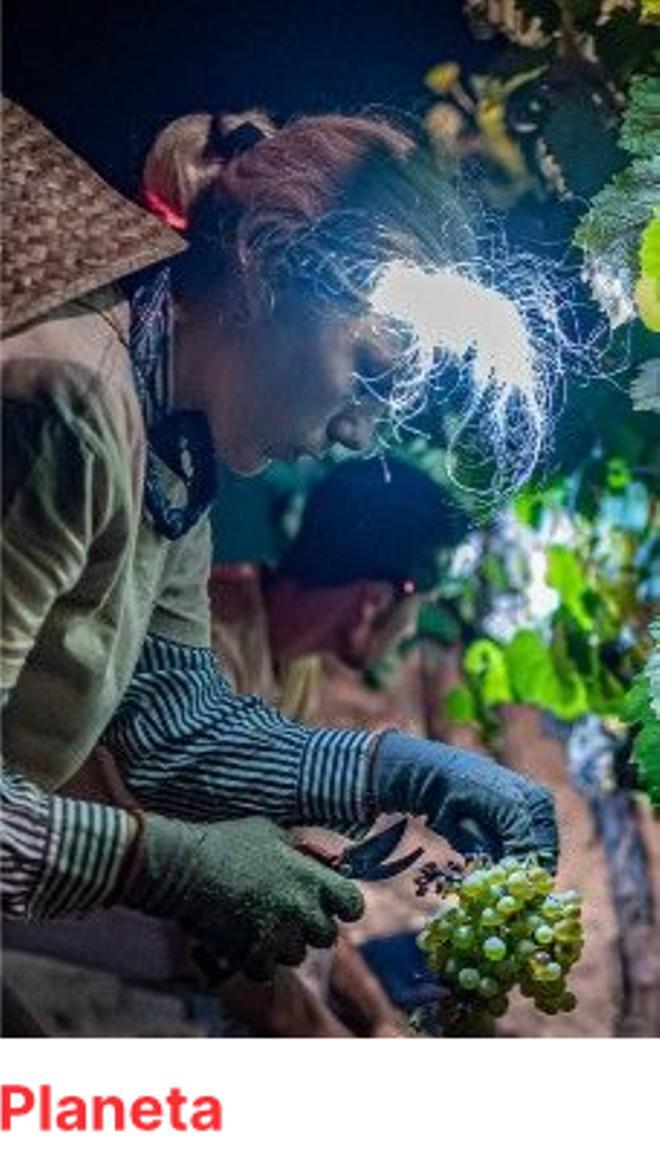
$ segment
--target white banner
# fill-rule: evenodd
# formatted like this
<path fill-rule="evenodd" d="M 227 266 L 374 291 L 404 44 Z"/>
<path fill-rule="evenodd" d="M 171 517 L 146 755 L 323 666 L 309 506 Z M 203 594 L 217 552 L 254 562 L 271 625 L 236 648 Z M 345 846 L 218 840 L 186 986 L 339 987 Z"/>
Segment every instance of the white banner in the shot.
<path fill-rule="evenodd" d="M 531 1168 L 535 1172 L 557 1172 L 558 1168 L 598 1167 L 599 1171 L 654 1164 L 659 1049 L 655 1041 L 452 1041 L 430 1040 L 350 1041 L 214 1039 L 204 1040 L 23 1040 L 0 1043 L 2 1119 L 0 1145 L 4 1168 L 23 1166 L 70 1172 L 126 1172 L 196 1168 L 235 1172 L 282 1167 L 288 1172 L 392 1172 L 460 1168 L 470 1172 Z"/>

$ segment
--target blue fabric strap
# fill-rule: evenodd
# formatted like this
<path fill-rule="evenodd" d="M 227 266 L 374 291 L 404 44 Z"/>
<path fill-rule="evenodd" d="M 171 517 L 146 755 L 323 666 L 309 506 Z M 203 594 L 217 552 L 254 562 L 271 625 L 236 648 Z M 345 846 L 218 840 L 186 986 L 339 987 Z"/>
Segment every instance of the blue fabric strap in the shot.
<path fill-rule="evenodd" d="M 148 442 L 144 501 L 151 523 L 157 532 L 170 540 L 176 540 L 188 531 L 211 505 L 215 496 L 217 466 L 210 429 L 204 414 L 200 411 L 169 409 L 169 350 L 171 335 L 171 297 L 168 268 L 163 268 L 153 277 L 138 287 L 131 297 L 130 351 L 136 386 L 145 420 Z M 187 499 L 185 505 L 177 505 L 168 499 L 162 475 L 161 463 L 166 465 L 185 486 Z"/>

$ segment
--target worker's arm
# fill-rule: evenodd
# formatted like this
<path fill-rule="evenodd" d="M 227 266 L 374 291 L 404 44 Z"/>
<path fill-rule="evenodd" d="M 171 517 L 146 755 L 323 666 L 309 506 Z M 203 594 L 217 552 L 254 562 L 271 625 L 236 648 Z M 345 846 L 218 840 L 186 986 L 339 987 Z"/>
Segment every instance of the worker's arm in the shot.
<path fill-rule="evenodd" d="M 112 483 L 81 389 L 93 379 L 92 374 L 70 364 L 26 360 L 8 362 L 3 369 L 2 557 L 1 657 L 3 709 L 9 700 L 26 661 L 34 653 L 43 627 L 54 605 L 70 591 L 83 573 L 91 545 L 104 525 L 111 503 Z M 131 840 L 131 820 L 125 812 L 51 796 L 4 764 L 2 778 L 2 906 L 6 916 L 26 918 L 73 914 L 103 903 L 113 887 Z"/>
<path fill-rule="evenodd" d="M 426 816 L 429 826 L 460 850 L 487 849 L 492 855 L 536 853 L 554 867 L 558 846 L 553 802 L 548 790 L 478 754 L 392 732 L 376 735 L 332 729 L 312 729 L 287 719 L 255 696 L 236 696 L 222 678 L 211 649 L 187 647 L 152 635 L 147 639 L 135 676 L 107 733 L 108 744 L 120 761 L 125 782 L 145 808 L 191 819 L 211 820 L 260 813 L 286 825 L 319 825 L 342 831 L 367 828 L 379 813 L 396 811 Z"/>

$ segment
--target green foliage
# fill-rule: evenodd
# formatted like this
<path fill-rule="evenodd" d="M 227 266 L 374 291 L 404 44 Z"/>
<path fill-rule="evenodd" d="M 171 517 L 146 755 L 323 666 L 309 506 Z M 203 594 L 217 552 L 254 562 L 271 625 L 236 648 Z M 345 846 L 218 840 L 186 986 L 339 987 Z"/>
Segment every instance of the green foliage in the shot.
<path fill-rule="evenodd" d="M 631 81 L 621 127 L 620 142 L 623 149 L 636 158 L 652 158 L 660 154 L 660 77 L 638 76 Z"/>
<path fill-rule="evenodd" d="M 443 703 L 443 714 L 449 722 L 460 724 L 468 724 L 477 723 L 479 719 L 477 708 L 473 694 L 469 687 L 463 686 L 452 689 L 446 696 Z"/>
<path fill-rule="evenodd" d="M 575 241 L 583 250 L 595 295 L 615 326 L 621 319 L 617 299 L 611 295 L 614 288 L 622 288 L 632 307 L 633 291 L 641 319 L 650 330 L 660 330 L 660 224 L 658 208 L 660 203 L 660 79 L 649 76 L 637 76 L 631 83 L 620 135 L 620 144 L 632 157 L 632 162 L 620 172 L 596 195 L 576 231 Z"/>
<path fill-rule="evenodd" d="M 463 661 L 463 666 L 474 690 L 478 692 L 482 704 L 488 708 L 512 702 L 514 698 L 511 689 L 505 652 L 494 640 L 483 638 L 474 641 L 466 650 Z"/>
<path fill-rule="evenodd" d="M 659 203 L 656 213 L 642 235 L 640 251 L 641 274 L 660 281 L 660 202 Z M 660 192 L 657 197 L 660 201 Z"/>
<path fill-rule="evenodd" d="M 640 158 L 616 175 L 591 201 L 590 209 L 581 220 L 575 233 L 575 242 L 585 253 L 586 275 L 590 277 L 594 294 L 615 327 L 620 323 L 612 307 L 616 302 L 612 292 L 621 287 L 632 304 L 634 285 L 640 271 L 640 255 L 642 235 L 647 228 L 658 202 L 660 187 L 660 155 L 654 159 Z"/>
<path fill-rule="evenodd" d="M 517 701 L 534 705 L 567 721 L 578 719 L 589 711 L 589 699 L 586 685 L 574 663 L 565 655 L 562 663 L 556 645 L 546 645 L 537 631 L 524 630 L 517 633 L 505 649 L 506 659 L 512 691 Z"/>
<path fill-rule="evenodd" d="M 559 546 L 549 546 L 547 553 L 548 560 L 547 583 L 557 591 L 563 606 L 582 631 L 589 631 L 593 630 L 594 623 L 587 604 L 589 589 L 583 568 L 575 551 Z"/>
<path fill-rule="evenodd" d="M 660 809 L 660 717 L 654 710 L 652 702 L 652 685 L 648 675 L 645 671 L 636 678 L 626 698 L 623 714 L 632 727 L 634 735 L 633 750 L 633 760 L 637 766 L 642 784 L 646 790 L 655 808 Z"/>
<path fill-rule="evenodd" d="M 520 492 L 510 507 L 514 528 L 500 541 L 496 522 L 481 530 L 478 561 L 440 584 L 439 592 L 463 624 L 465 686 L 453 691 L 445 706 L 452 720 L 478 721 L 487 732 L 492 729 L 497 706 L 512 702 L 532 703 L 568 721 L 589 713 L 622 716 L 639 723 L 634 752 L 647 788 L 658 785 L 660 696 L 654 702 L 650 670 L 660 692 L 660 651 L 655 651 L 646 667 L 648 610 L 660 600 L 660 360 L 655 322 L 660 311 L 660 30 L 656 0 L 618 6 L 595 0 L 466 0 L 465 7 L 481 34 L 505 34 L 511 45 L 496 57 L 487 75 L 463 79 L 455 62 L 436 69 L 429 129 L 453 158 L 477 154 L 483 164 L 482 198 L 498 207 L 522 209 L 519 223 L 559 225 L 569 246 L 581 208 L 588 202 L 573 238 L 584 256 L 584 273 L 613 330 L 602 360 L 602 375 L 582 384 L 569 378 L 564 410 L 557 424 L 551 477 Z M 499 629 L 492 618 L 499 611 L 518 618 Z M 543 585 L 546 589 L 541 611 L 531 604 Z M 539 583 L 539 559 L 545 559 L 545 583 Z"/>

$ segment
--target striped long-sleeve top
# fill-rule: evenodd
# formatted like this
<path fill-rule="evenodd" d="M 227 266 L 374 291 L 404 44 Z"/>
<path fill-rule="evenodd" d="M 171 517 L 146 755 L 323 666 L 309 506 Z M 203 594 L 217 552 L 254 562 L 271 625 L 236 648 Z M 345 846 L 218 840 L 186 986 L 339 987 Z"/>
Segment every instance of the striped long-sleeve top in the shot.
<path fill-rule="evenodd" d="M 3 373 L 3 413 L 6 453 L 3 469 L 2 689 L 9 697 L 3 716 L 3 755 L 8 771 L 2 779 L 2 907 L 10 916 L 52 916 L 85 911 L 109 900 L 133 830 L 127 812 L 61 797 L 56 792 L 79 768 L 102 739 L 121 762 L 124 780 L 143 808 L 187 819 L 218 819 L 262 813 L 284 825 L 317 824 L 347 831 L 370 825 L 369 760 L 373 737 L 365 733 L 312 729 L 283 717 L 256 697 L 233 695 L 211 651 L 207 584 L 210 562 L 210 530 L 206 515 L 175 541 L 159 533 L 143 511 L 148 406 L 136 394 L 129 345 L 130 308 L 109 289 L 84 304 L 72 304 L 7 340 Z M 175 500 L 182 484 L 165 463 L 160 466 L 162 482 Z"/>
<path fill-rule="evenodd" d="M 121 762 L 123 778 L 143 808 L 186 820 L 213 820 L 261 813 L 284 825 L 314 824 L 354 833 L 368 827 L 373 817 L 369 792 L 369 759 L 372 738 L 365 734 L 338 730 L 313 730 L 284 717 L 256 696 L 238 696 L 231 691 L 209 649 L 183 647 L 154 636 L 148 638 L 128 692 L 102 739 Z M 10 918 L 36 918 L 78 914 L 110 902 L 131 835 L 131 816 L 123 809 L 56 796 L 5 772 L 1 780 L 2 910 Z"/>

